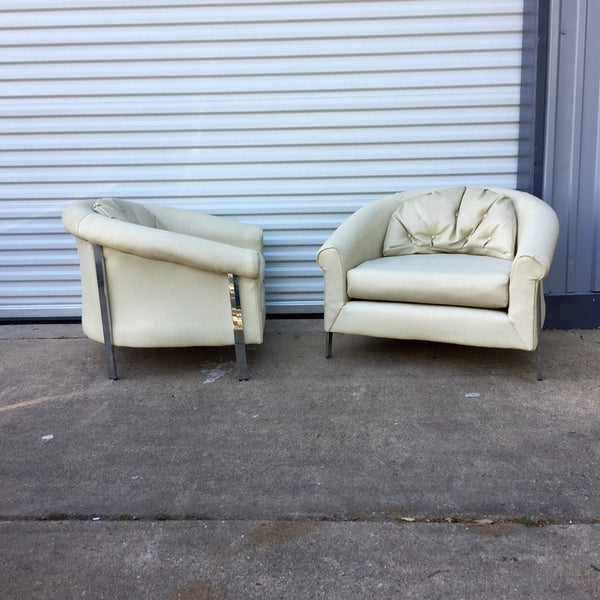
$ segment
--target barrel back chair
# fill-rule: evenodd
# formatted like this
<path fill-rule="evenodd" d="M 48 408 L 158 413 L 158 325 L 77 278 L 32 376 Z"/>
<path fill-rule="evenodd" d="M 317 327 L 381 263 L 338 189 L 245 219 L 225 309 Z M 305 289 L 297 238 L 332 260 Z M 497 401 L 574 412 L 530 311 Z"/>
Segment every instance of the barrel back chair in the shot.
<path fill-rule="evenodd" d="M 552 208 L 538 198 L 524 192 L 494 187 L 455 186 L 396 193 L 372 202 L 351 215 L 319 249 L 317 260 L 324 273 L 324 321 L 326 333 L 326 357 L 331 356 L 333 332 L 393 338 L 435 341 L 475 346 L 537 350 L 538 376 L 541 380 L 540 334 L 545 314 L 543 281 L 550 267 L 558 235 L 558 220 Z"/>
<path fill-rule="evenodd" d="M 82 324 L 85 335 L 104 344 L 109 377 L 116 380 L 117 374 L 113 346 L 148 347 L 221 346 L 235 344 L 239 378 L 248 379 L 245 345 L 262 343 L 265 320 L 263 231 L 258 227 L 194 211 L 107 198 L 77 201 L 68 205 L 63 214 L 63 225 L 76 239 L 80 265 L 82 289 Z"/>

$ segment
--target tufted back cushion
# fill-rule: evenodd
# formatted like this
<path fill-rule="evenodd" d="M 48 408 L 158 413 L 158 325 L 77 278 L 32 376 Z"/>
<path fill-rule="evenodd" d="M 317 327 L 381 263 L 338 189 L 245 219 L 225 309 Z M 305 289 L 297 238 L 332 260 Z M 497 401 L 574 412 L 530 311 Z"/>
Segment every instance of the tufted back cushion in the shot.
<path fill-rule="evenodd" d="M 94 203 L 92 209 L 94 212 L 104 216 L 139 225 L 156 228 L 162 228 L 160 222 L 153 213 L 142 205 L 137 203 L 125 201 L 115 198 L 101 198 Z"/>
<path fill-rule="evenodd" d="M 394 256 L 410 254 L 459 253 L 482 255 L 506 259 L 514 259 L 517 226 L 516 217 L 511 199 L 501 193 L 478 187 L 453 187 L 435 190 L 412 198 L 404 198 L 390 218 L 383 246 L 383 256 Z"/>

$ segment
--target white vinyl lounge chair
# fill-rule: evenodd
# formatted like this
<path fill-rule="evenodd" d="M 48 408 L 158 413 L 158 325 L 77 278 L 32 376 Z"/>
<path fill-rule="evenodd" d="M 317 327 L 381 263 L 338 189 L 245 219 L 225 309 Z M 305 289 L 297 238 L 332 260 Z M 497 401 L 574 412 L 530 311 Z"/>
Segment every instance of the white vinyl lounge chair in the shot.
<path fill-rule="evenodd" d="M 117 378 L 113 346 L 148 347 L 170 347 L 235 345 L 240 380 L 248 378 L 245 345 L 262 343 L 265 319 L 263 231 L 258 227 L 193 211 L 107 198 L 94 201 L 77 201 L 68 205 L 63 214 L 63 225 L 76 238 L 81 271 L 82 293 L 82 325 L 87 336 L 104 343 L 109 375 L 113 379 Z"/>
<path fill-rule="evenodd" d="M 324 273 L 324 311 L 327 357 L 331 356 L 333 332 L 402 339 L 425 340 L 477 346 L 537 350 L 538 378 L 542 378 L 539 341 L 545 310 L 542 282 L 550 267 L 558 235 L 558 220 L 550 206 L 530 194 L 514 190 L 463 186 L 411 191 L 389 195 L 365 206 L 349 217 L 319 249 L 317 260 Z"/>

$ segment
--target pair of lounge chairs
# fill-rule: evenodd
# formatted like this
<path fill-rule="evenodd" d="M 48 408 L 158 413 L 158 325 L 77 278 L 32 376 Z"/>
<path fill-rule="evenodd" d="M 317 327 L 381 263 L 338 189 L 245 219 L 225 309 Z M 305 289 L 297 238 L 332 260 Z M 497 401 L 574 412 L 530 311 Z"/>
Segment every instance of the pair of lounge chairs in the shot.
<path fill-rule="evenodd" d="M 349 217 L 322 246 L 316 258 L 325 275 L 324 320 L 326 335 L 326 356 L 331 357 L 333 332 L 403 339 L 415 339 L 477 346 L 537 350 L 538 379 L 542 379 L 538 339 L 544 318 L 543 278 L 548 274 L 558 234 L 558 221 L 551 207 L 528 193 L 498 188 L 449 187 L 392 194 L 367 205 Z M 118 378 L 113 347 L 235 346 L 239 380 L 248 379 L 245 344 L 262 344 L 265 321 L 263 235 L 261 228 L 193 211 L 112 199 L 72 202 L 62 215 L 65 228 L 76 237 L 80 263 L 82 287 L 82 322 L 85 335 L 104 344 L 109 378 Z"/>

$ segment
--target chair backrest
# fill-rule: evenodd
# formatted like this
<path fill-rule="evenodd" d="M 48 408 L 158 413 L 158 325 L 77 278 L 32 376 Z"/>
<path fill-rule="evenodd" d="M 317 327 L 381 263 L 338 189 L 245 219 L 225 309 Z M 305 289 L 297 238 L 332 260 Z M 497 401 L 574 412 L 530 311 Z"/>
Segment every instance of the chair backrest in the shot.
<path fill-rule="evenodd" d="M 503 193 L 485 188 L 461 186 L 435 189 L 413 197 L 400 194 L 399 205 L 390 217 L 383 245 L 383 256 L 394 256 L 410 254 L 459 253 L 482 255 L 512 260 L 514 256 L 517 230 L 517 219 L 511 199 Z"/>

